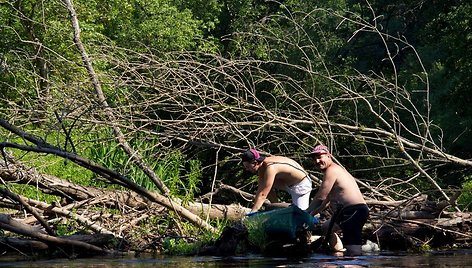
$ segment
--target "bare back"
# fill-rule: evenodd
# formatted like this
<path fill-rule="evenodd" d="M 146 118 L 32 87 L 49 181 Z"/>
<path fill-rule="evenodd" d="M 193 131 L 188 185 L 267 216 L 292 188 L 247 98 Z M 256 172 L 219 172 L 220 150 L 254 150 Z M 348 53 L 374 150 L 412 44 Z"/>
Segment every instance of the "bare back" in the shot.
<path fill-rule="evenodd" d="M 273 186 L 277 189 L 284 190 L 288 186 L 294 185 L 302 181 L 306 177 L 308 173 L 304 170 L 302 166 L 295 161 L 289 158 L 281 156 L 269 156 L 264 159 L 262 168 L 261 168 L 259 173 L 260 175 L 269 174 L 275 174 Z"/>

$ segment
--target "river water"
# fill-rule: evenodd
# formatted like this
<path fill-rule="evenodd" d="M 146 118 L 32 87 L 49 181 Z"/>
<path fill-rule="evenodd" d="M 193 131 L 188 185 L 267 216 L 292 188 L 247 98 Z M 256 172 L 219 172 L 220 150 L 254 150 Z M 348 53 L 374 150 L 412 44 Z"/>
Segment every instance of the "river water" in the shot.
<path fill-rule="evenodd" d="M 0 267 L 29 267 L 40 268 L 53 267 L 57 268 L 61 267 L 100 267 L 107 268 L 124 267 L 128 268 L 155 267 L 180 267 L 184 268 L 197 267 L 316 267 L 338 268 L 345 267 L 355 268 L 358 267 L 376 267 L 380 268 L 399 267 L 472 267 L 472 249 L 465 250 L 440 251 L 417 254 L 401 252 L 381 252 L 373 254 L 354 257 L 346 257 L 330 255 L 316 254 L 311 255 L 304 258 L 281 258 L 267 257 L 256 255 L 251 255 L 225 258 L 219 257 L 179 257 L 171 256 L 154 258 L 150 257 L 134 258 L 129 257 L 115 258 L 99 258 L 77 259 L 73 260 L 63 259 L 27 261 L 11 257 L 0 257 Z"/>

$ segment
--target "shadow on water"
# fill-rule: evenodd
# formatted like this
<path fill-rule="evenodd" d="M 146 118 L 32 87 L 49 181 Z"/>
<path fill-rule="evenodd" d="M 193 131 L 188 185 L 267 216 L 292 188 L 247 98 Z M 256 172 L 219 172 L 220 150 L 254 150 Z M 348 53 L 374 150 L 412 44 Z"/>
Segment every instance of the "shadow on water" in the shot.
<path fill-rule="evenodd" d="M 0 258 L 0 267 L 30 267 L 35 268 L 58 267 L 102 267 L 107 268 L 124 267 L 128 268 L 153 267 L 264 267 L 325 267 L 329 268 L 348 267 L 380 267 L 384 268 L 395 267 L 472 267 L 472 249 L 466 250 L 444 251 L 431 252 L 422 254 L 416 254 L 400 252 L 381 252 L 377 254 L 359 256 L 357 257 L 342 257 L 330 255 L 317 254 L 313 254 L 307 257 L 294 259 L 288 258 L 282 258 L 266 257 L 255 255 L 240 256 L 227 258 L 215 257 L 165 257 L 153 258 L 149 257 L 135 258 L 128 257 L 120 258 L 101 258 L 79 259 L 71 260 L 63 259 L 28 261 L 19 259 L 18 256 L 8 257 L 4 256 Z"/>

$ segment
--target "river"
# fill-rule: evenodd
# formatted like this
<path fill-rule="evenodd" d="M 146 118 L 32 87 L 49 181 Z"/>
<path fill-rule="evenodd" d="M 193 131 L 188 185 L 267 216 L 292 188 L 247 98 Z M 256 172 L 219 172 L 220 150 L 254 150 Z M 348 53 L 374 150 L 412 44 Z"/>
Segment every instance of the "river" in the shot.
<path fill-rule="evenodd" d="M 124 267 L 128 268 L 161 267 L 180 267 L 184 268 L 197 267 L 316 267 L 339 268 L 344 267 L 348 268 L 365 267 L 379 268 L 400 267 L 446 267 L 450 268 L 455 267 L 472 267 L 472 249 L 465 250 L 437 251 L 419 254 L 400 252 L 381 252 L 374 254 L 352 257 L 342 257 L 330 255 L 317 254 L 313 254 L 304 258 L 283 258 L 265 257 L 257 255 L 250 255 L 226 258 L 218 257 L 179 257 L 171 256 L 154 258 L 148 257 L 134 258 L 128 257 L 116 258 L 93 258 L 69 260 L 70 259 L 62 259 L 27 261 L 19 259 L 16 257 L 0 257 L 0 267 L 23 267 L 40 268 L 53 267 L 57 268 L 68 267 L 100 267 L 107 268 Z"/>

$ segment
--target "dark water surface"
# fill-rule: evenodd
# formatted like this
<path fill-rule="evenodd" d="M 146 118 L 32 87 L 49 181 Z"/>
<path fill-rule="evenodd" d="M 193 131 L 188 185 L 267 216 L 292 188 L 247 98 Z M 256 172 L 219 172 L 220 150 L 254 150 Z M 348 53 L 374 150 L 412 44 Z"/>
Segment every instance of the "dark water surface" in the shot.
<path fill-rule="evenodd" d="M 341 257 L 330 255 L 314 254 L 304 258 L 283 258 L 265 257 L 257 255 L 252 255 L 237 257 L 226 258 L 216 257 L 163 257 L 153 258 L 149 257 L 137 258 L 126 257 L 120 258 L 101 258 L 79 259 L 71 260 L 65 259 L 43 260 L 32 261 L 18 260 L 18 258 L 0 257 L 0 267 L 32 267 L 36 268 L 57 267 L 102 267 L 107 268 L 124 267 L 128 268 L 155 267 L 266 267 L 327 267 L 331 268 L 350 267 L 376 267 L 380 268 L 401 267 L 472 267 L 472 249 L 467 250 L 441 251 L 418 254 L 399 252 L 385 252 L 355 257 Z"/>

